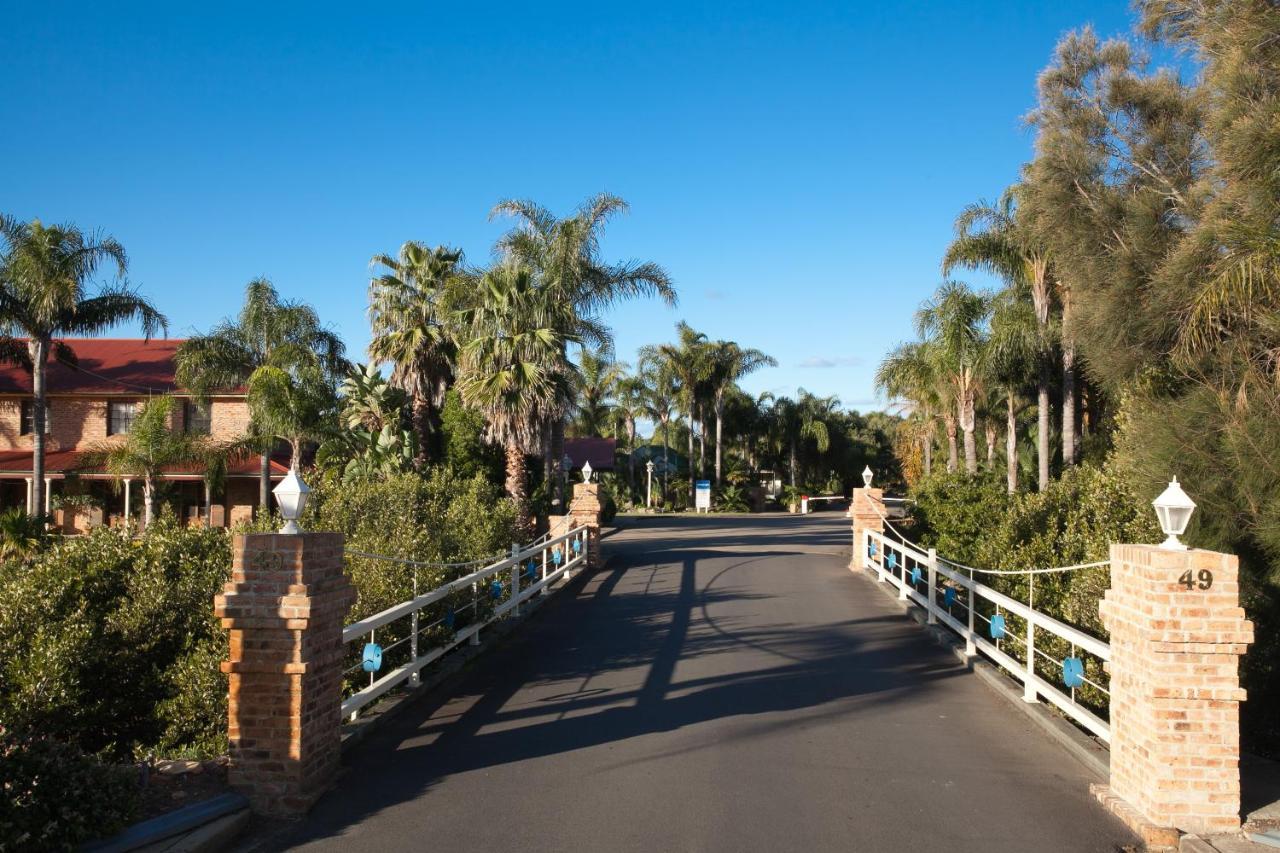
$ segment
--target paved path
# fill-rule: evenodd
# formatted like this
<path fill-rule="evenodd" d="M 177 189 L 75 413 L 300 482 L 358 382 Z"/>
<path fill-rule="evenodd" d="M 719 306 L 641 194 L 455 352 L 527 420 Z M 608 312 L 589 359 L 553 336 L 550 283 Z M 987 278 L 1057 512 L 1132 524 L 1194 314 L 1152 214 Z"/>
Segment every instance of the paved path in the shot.
<path fill-rule="evenodd" d="M 848 525 L 835 512 L 801 517 L 647 519 L 645 525 L 604 540 L 615 557 L 611 565 L 537 613 L 524 632 L 481 660 L 436 698 L 427 699 L 357 749 L 337 786 L 279 846 L 311 850 L 546 851 L 982 851 L 1114 851 L 1134 841 L 1124 828 L 1090 800 L 1086 769 L 1047 740 L 1026 718 L 925 637 L 867 577 L 847 571 Z"/>

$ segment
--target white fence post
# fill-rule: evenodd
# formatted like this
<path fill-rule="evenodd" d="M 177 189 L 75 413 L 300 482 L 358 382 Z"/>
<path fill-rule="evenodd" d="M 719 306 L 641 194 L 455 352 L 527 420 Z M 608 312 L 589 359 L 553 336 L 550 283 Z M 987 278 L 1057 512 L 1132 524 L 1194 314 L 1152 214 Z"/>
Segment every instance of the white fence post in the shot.
<path fill-rule="evenodd" d="M 967 631 L 965 653 L 966 657 L 971 659 L 977 656 L 975 633 L 975 592 L 976 582 L 974 578 L 974 574 L 971 569 L 969 576 L 970 583 L 967 592 Z"/>
<path fill-rule="evenodd" d="M 480 646 L 480 638 L 478 592 L 477 582 L 473 581 L 471 585 L 473 601 L 472 604 L 472 619 L 476 626 L 468 641 L 470 646 Z"/>
<path fill-rule="evenodd" d="M 411 659 L 416 662 L 419 656 L 418 642 L 419 638 L 419 615 L 420 611 L 415 609 L 411 617 L 411 638 L 410 643 Z M 413 569 L 413 599 L 418 599 L 418 586 L 417 569 L 416 565 Z M 420 683 L 420 671 L 414 671 L 410 676 L 410 686 L 417 687 Z"/>
<path fill-rule="evenodd" d="M 544 596 L 548 595 L 549 591 L 548 587 L 545 583 L 547 576 L 548 548 L 544 547 L 541 554 L 541 580 L 544 584 L 541 590 L 541 595 Z"/>
<path fill-rule="evenodd" d="M 518 616 L 520 612 L 519 603 L 519 597 L 520 587 L 519 582 L 521 566 L 519 560 L 519 545 L 513 543 L 511 550 L 511 558 L 512 562 L 511 571 L 511 581 L 512 587 L 511 592 L 512 614 Z"/>
<path fill-rule="evenodd" d="M 936 605 L 937 551 L 931 547 L 928 551 L 928 564 L 927 568 L 928 582 L 928 588 L 926 601 L 927 609 L 927 624 L 937 624 Z"/>
<path fill-rule="evenodd" d="M 1035 686 L 1035 643 L 1033 614 L 1034 616 L 1034 575 L 1028 575 L 1029 590 L 1028 599 L 1028 611 L 1026 635 L 1026 674 L 1024 684 L 1024 701 L 1030 703 L 1038 702 L 1038 692 Z"/>

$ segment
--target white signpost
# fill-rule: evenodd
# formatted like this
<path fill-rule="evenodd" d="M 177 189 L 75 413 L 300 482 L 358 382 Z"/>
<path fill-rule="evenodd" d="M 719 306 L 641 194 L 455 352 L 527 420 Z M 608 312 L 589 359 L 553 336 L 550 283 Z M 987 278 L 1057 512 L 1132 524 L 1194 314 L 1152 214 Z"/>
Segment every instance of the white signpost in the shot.
<path fill-rule="evenodd" d="M 695 510 L 699 512 L 709 512 L 711 507 L 711 482 L 708 480 L 699 480 L 695 482 Z"/>

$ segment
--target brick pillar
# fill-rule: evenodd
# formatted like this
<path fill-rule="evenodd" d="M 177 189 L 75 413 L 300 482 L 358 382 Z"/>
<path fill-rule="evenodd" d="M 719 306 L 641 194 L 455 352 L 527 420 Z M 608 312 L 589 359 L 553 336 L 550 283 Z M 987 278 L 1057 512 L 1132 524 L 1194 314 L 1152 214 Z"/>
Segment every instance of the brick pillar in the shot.
<path fill-rule="evenodd" d="M 884 533 L 883 513 L 884 515 L 883 490 L 878 488 L 854 488 L 852 495 L 850 513 L 852 520 L 852 552 L 849 566 L 850 570 L 860 570 L 864 564 L 859 552 L 864 546 L 862 542 L 862 531 L 868 529 L 880 533 Z"/>
<path fill-rule="evenodd" d="M 1240 828 L 1239 703 L 1246 698 L 1238 678 L 1238 661 L 1253 640 L 1253 628 L 1239 604 L 1237 557 L 1205 550 L 1177 551 L 1152 545 L 1111 545 L 1111 586 L 1100 605 L 1101 617 L 1110 634 L 1110 717 L 1111 723 L 1110 792 L 1154 825 L 1199 834 L 1231 832 Z"/>
<path fill-rule="evenodd" d="M 603 506 L 599 496 L 599 483 L 574 483 L 573 495 L 566 516 L 552 517 L 549 527 L 552 538 L 584 524 L 588 526 L 588 554 L 587 567 L 596 568 L 602 564 L 600 546 L 601 515 Z"/>
<path fill-rule="evenodd" d="M 331 782 L 338 768 L 340 748 L 340 694 L 344 648 L 340 638 L 346 615 L 355 600 L 355 591 L 343 570 L 344 537 L 335 533 L 304 533 L 295 535 L 253 534 L 234 537 L 232 579 L 214 600 L 215 614 L 230 632 L 230 659 L 221 666 L 229 676 L 228 732 L 230 743 L 229 783 L 246 795 L 258 814 L 300 818 Z"/>

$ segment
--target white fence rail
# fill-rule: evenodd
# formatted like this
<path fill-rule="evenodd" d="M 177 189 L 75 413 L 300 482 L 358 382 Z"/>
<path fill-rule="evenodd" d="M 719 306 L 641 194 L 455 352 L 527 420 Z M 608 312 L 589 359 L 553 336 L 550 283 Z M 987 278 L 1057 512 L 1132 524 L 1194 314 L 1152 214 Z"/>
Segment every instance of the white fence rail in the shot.
<path fill-rule="evenodd" d="M 377 647 L 378 666 L 370 671 L 369 684 L 343 700 L 341 710 L 344 717 L 354 717 L 363 708 L 405 682 L 417 684 L 421 670 L 464 642 L 479 646 L 481 629 L 510 614 L 519 615 L 521 605 L 534 596 L 547 594 L 557 581 L 570 579 L 575 568 L 586 562 L 588 554 L 588 527 L 580 526 L 558 536 L 542 539 L 529 546 L 513 545 L 510 555 L 408 600 L 360 620 L 344 628 L 342 637 L 344 644 L 359 642 L 376 645 L 377 631 L 408 619 L 407 633 L 386 647 Z M 471 594 L 468 602 L 423 625 L 422 610 L 468 590 Z M 408 661 L 381 672 L 381 656 L 407 643 L 409 647 Z M 422 634 L 443 626 L 448 633 L 446 639 L 423 652 L 419 647 Z M 456 630 L 452 628 L 458 616 L 469 613 L 469 623 Z M 363 661 L 348 669 L 345 676 L 366 669 Z M 486 609 L 488 601 L 496 601 L 491 610 Z"/>
<path fill-rule="evenodd" d="M 1102 663 L 1110 660 L 1110 645 L 979 582 L 942 561 L 933 549 L 926 551 L 871 530 L 864 530 L 860 546 L 864 568 L 874 571 L 879 580 L 896 586 L 900 599 L 912 602 L 925 609 L 928 624 L 944 624 L 965 640 L 968 657 L 981 653 L 1023 683 L 1025 701 L 1046 700 L 1103 741 L 1110 743 L 1110 722 L 1099 713 L 1098 703 L 1081 702 L 1078 693 L 1085 690 L 1110 698 Z M 1050 644 L 1070 651 L 1061 660 L 1037 647 L 1037 631 L 1061 641 Z M 1020 635 L 1007 628 L 1005 618 L 1014 616 L 1025 626 Z M 1052 680 L 1043 674 L 1054 666 L 1061 677 Z M 1082 668 L 1069 670 L 1078 665 L 1065 663 L 1068 657 Z M 1085 654 L 1093 666 L 1084 665 Z"/>

